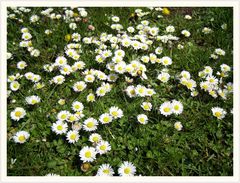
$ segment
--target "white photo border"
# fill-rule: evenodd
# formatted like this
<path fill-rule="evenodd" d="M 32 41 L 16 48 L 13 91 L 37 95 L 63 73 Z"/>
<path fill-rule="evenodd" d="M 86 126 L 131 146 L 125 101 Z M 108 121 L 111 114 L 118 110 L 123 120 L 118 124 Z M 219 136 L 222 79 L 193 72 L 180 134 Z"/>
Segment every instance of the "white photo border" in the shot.
<path fill-rule="evenodd" d="M 106 183 L 111 182 L 184 182 L 219 182 L 217 183 L 226 182 L 239 182 L 240 180 L 239 176 L 240 170 L 240 139 L 240 119 L 239 115 L 240 111 L 240 56 L 239 35 L 240 21 L 239 17 L 240 13 L 240 2 L 237 0 L 223 0 L 221 1 L 215 0 L 173 0 L 97 0 L 45 0 L 1 0 L 1 5 L 0 12 L 1 18 L 0 22 L 1 28 L 0 27 L 1 39 L 0 50 L 1 54 L 0 67 L 0 105 L 0 156 L 0 182 L 57 182 L 61 183 L 74 182 L 102 182 Z M 170 7 L 233 7 L 234 16 L 233 17 L 234 22 L 233 31 L 234 35 L 233 39 L 234 77 L 234 106 L 233 110 L 234 114 L 233 137 L 234 143 L 233 156 L 234 160 L 233 165 L 233 176 L 172 176 L 174 177 L 166 176 L 139 176 L 123 178 L 125 177 L 115 177 L 71 176 L 52 177 L 40 176 L 7 176 L 7 130 L 7 61 L 6 57 L 7 47 L 7 8 L 12 6 L 33 7 L 90 7 Z"/>

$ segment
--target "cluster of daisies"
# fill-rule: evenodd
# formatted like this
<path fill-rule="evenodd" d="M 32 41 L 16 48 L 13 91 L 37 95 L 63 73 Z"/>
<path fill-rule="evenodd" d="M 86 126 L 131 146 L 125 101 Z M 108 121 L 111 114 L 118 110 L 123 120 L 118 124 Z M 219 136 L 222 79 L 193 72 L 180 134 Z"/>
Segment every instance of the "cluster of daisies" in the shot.
<path fill-rule="evenodd" d="M 156 18 L 161 18 L 171 12 L 166 8 L 149 8 L 150 11 L 145 12 L 141 9 L 136 9 L 134 13 L 139 19 L 139 23 L 133 24 L 127 27 L 123 26 L 119 17 L 114 15 L 111 16 L 106 24 L 111 29 L 113 33 L 103 32 L 99 35 L 94 34 L 95 27 L 89 23 L 88 14 L 85 8 L 62 8 L 63 13 L 55 12 L 53 8 L 48 8 L 41 11 L 39 15 L 33 13 L 29 19 L 29 27 L 24 26 L 20 29 L 21 35 L 21 39 L 18 46 L 28 51 L 31 57 L 39 57 L 43 52 L 33 47 L 34 39 L 31 26 L 39 26 L 42 19 L 65 23 L 70 30 L 71 33 L 62 36 L 66 43 L 61 51 L 53 56 L 52 61 L 45 62 L 42 66 L 44 72 L 43 76 L 29 72 L 24 72 L 32 63 L 22 60 L 18 60 L 16 66 L 19 72 L 8 76 L 9 87 L 8 94 L 8 98 L 12 93 L 21 91 L 21 86 L 20 81 L 25 80 L 33 84 L 33 89 L 40 89 L 48 84 L 57 86 L 70 81 L 72 92 L 80 94 L 83 92 L 88 92 L 85 100 L 78 101 L 76 100 L 71 103 L 71 109 L 59 111 L 56 115 L 56 121 L 51 125 L 51 129 L 54 134 L 63 136 L 69 144 L 80 143 L 81 131 L 82 130 L 89 134 L 88 141 L 89 145 L 82 146 L 79 152 L 79 157 L 82 163 L 94 163 L 98 156 L 106 154 L 112 150 L 110 142 L 104 140 L 100 134 L 96 132 L 101 125 L 108 125 L 124 116 L 123 110 L 116 106 L 111 107 L 99 116 L 87 116 L 85 102 L 95 103 L 100 98 L 111 92 L 114 86 L 118 85 L 118 81 L 125 81 L 126 84 L 121 91 L 132 100 L 139 98 L 145 100 L 138 107 L 144 111 L 134 117 L 136 121 L 139 125 L 149 125 L 149 112 L 156 108 L 164 118 L 182 114 L 184 101 L 173 100 L 164 102 L 156 107 L 152 105 L 153 95 L 157 94 L 152 83 L 142 84 L 140 81 L 147 82 L 151 73 L 151 68 L 161 68 L 154 77 L 161 86 L 167 85 L 173 79 L 177 78 L 178 83 L 188 89 L 193 97 L 198 96 L 200 89 L 217 99 L 219 95 L 222 99 L 226 100 L 233 91 L 233 84 L 230 82 L 226 82 L 226 78 L 231 75 L 231 67 L 225 64 L 220 65 L 220 71 L 214 73 L 210 66 L 205 66 L 203 71 L 199 71 L 199 77 L 201 81 L 198 83 L 188 71 L 184 70 L 172 76 L 169 74 L 173 72 L 171 68 L 174 63 L 174 56 L 165 54 L 165 49 L 173 47 L 176 43 L 178 50 L 184 49 L 184 45 L 178 41 L 184 38 L 186 41 L 191 36 L 191 32 L 186 29 L 180 30 L 178 33 L 173 24 L 166 26 L 163 31 L 157 26 L 145 18 L 151 11 L 155 11 L 159 14 Z M 124 161 L 118 168 L 117 173 L 121 176 L 134 176 L 136 173 L 136 168 L 132 162 Z M 16 20 L 20 23 L 24 22 L 21 18 L 25 13 L 29 13 L 31 9 L 21 7 L 17 8 L 12 7 L 11 9 L 14 13 L 8 13 L 8 18 Z M 28 114 L 25 107 L 16 107 L 10 114 L 11 119 L 19 123 Z M 117 174 L 109 163 L 105 163 L 99 166 L 96 176 L 112 176 Z M 30 137 L 30 133 L 26 131 L 18 131 L 12 138 L 15 143 L 24 144 Z M 40 103 L 42 99 L 37 94 L 25 97 L 25 104 L 32 106 Z M 224 118 L 227 113 L 225 109 L 218 107 L 213 107 L 211 110 L 213 116 L 220 120 Z M 219 60 L 226 54 L 224 50 L 220 48 L 216 48 L 209 58 L 213 60 Z M 79 33 L 79 25 L 82 23 L 88 23 L 88 30 L 93 32 L 84 35 Z M 91 61 L 82 59 L 81 57 L 85 50 L 83 49 L 89 49 L 94 58 Z M 54 35 L 55 29 L 46 29 L 43 33 L 49 39 Z M 183 125 L 180 121 L 176 121 L 173 126 L 178 131 L 183 130 Z M 208 27 L 203 27 L 201 30 L 204 35 L 210 34 L 214 31 Z M 47 84 L 42 82 L 42 78 L 46 73 L 51 77 Z M 15 59 L 15 55 L 9 52 L 7 52 L 7 59 L 11 60 Z M 59 99 L 58 104 L 65 105 L 65 99 Z M 186 21 L 191 21 L 192 17 L 189 15 L 185 15 Z M 223 24 L 221 29 L 226 29 L 227 24 Z M 55 174 L 47 174 L 47 176 L 59 176 Z M 89 66 L 90 61 L 94 66 Z M 97 85 L 93 91 L 93 86 Z"/>

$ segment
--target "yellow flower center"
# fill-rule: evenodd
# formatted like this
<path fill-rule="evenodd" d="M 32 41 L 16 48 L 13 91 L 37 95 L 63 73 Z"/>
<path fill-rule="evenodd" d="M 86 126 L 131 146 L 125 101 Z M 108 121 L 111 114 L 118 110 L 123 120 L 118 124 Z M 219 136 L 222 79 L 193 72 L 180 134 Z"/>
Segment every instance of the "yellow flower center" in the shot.
<path fill-rule="evenodd" d="M 100 145 L 100 150 L 106 150 L 106 145 L 102 145 L 101 147 Z"/>
<path fill-rule="evenodd" d="M 22 135 L 18 137 L 18 140 L 21 142 L 25 141 L 26 139 L 24 135 Z"/>
<path fill-rule="evenodd" d="M 118 114 L 118 112 L 117 111 L 113 111 L 112 114 L 112 115 L 116 117 Z"/>
<path fill-rule="evenodd" d="M 70 135 L 70 139 L 72 140 L 75 140 L 77 135 L 73 133 L 73 134 Z"/>
<path fill-rule="evenodd" d="M 139 121 L 142 123 L 144 123 L 145 119 L 142 117 L 138 119 L 140 120 Z"/>
<path fill-rule="evenodd" d="M 98 137 L 93 137 L 93 141 L 96 142 L 100 141 L 99 140 Z"/>
<path fill-rule="evenodd" d="M 94 125 L 94 123 L 92 122 L 88 122 L 87 125 L 88 128 L 92 128 Z"/>
<path fill-rule="evenodd" d="M 105 169 L 104 171 L 103 169 L 103 173 L 108 174 L 110 173 L 109 169 Z"/>
<path fill-rule="evenodd" d="M 164 64 L 168 64 L 168 60 L 165 59 L 163 62 Z"/>
<path fill-rule="evenodd" d="M 60 124 L 59 126 L 58 124 L 57 129 L 61 131 L 63 128 Z"/>
<path fill-rule="evenodd" d="M 145 105 L 144 108 L 145 110 L 149 110 L 150 109 L 148 105 Z"/>
<path fill-rule="evenodd" d="M 109 118 L 108 116 L 105 116 L 103 119 L 104 122 L 107 123 L 108 123 L 110 119 Z"/>
<path fill-rule="evenodd" d="M 66 119 L 67 115 L 66 114 L 62 114 L 61 119 Z"/>
<path fill-rule="evenodd" d="M 170 112 L 170 108 L 169 107 L 165 107 L 164 110 L 164 112 Z"/>
<path fill-rule="evenodd" d="M 124 169 L 124 173 L 127 174 L 129 174 L 131 171 L 132 170 L 128 167 Z"/>
<path fill-rule="evenodd" d="M 85 152 L 85 156 L 86 158 L 90 158 L 91 157 L 91 153 L 92 152 L 89 151 Z"/>
<path fill-rule="evenodd" d="M 174 108 L 175 110 L 179 110 L 179 106 L 177 105 L 175 105 Z"/>
<path fill-rule="evenodd" d="M 37 100 L 33 99 L 32 102 L 32 104 L 36 104 L 37 102 Z"/>
<path fill-rule="evenodd" d="M 13 85 L 14 88 L 17 88 L 18 86 L 17 82 L 16 84 L 15 82 Z"/>
<path fill-rule="evenodd" d="M 221 112 L 215 112 L 215 116 L 217 117 L 221 117 L 222 113 L 221 115 Z"/>
<path fill-rule="evenodd" d="M 83 90 L 83 86 L 81 85 L 77 85 L 77 89 L 79 90 Z"/>
<path fill-rule="evenodd" d="M 16 117 L 20 117 L 22 114 L 22 112 L 20 111 L 16 111 L 15 114 Z"/>

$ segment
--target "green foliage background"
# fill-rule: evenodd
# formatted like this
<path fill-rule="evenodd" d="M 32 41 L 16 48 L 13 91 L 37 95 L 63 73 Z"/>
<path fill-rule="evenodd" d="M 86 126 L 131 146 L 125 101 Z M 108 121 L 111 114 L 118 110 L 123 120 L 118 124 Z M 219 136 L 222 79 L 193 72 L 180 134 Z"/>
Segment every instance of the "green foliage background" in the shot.
<path fill-rule="evenodd" d="M 198 175 L 202 176 L 221 175 L 229 176 L 233 175 L 233 120 L 232 115 L 227 115 L 221 122 L 212 116 L 211 108 L 217 106 L 223 107 L 229 113 L 233 106 L 232 98 L 225 101 L 219 98 L 214 99 L 202 90 L 197 97 L 193 98 L 185 87 L 179 85 L 177 79 L 173 78 L 166 84 L 161 84 L 155 80 L 157 75 L 161 70 L 161 66 L 156 65 L 148 67 L 150 79 L 145 81 L 138 80 L 137 83 L 153 85 L 157 93 L 152 99 L 148 99 L 153 105 L 153 110 L 147 113 L 149 120 L 148 125 L 141 125 L 136 122 L 136 116 L 144 111 L 140 108 L 140 104 L 147 99 L 141 98 L 130 99 L 123 91 L 127 85 L 122 77 L 115 83 L 112 91 L 92 104 L 86 103 L 86 97 L 90 90 L 95 91 L 100 82 L 91 86 L 79 94 L 74 92 L 71 87 L 74 82 L 84 78 L 76 73 L 70 75 L 62 85 L 56 86 L 47 84 L 50 79 L 58 73 L 45 73 L 41 65 L 54 62 L 57 55 L 63 51 L 66 44 L 64 36 L 75 32 L 80 33 L 82 37 L 101 34 L 102 32 L 117 33 L 110 29 L 111 24 L 109 18 L 112 14 L 120 17 L 120 22 L 126 30 L 127 26 L 136 25 L 140 20 L 129 21 L 129 18 L 136 8 L 86 8 L 90 22 L 97 29 L 93 32 L 87 30 L 87 24 L 81 23 L 75 31 L 69 29 L 68 24 L 61 20 L 41 19 L 42 23 L 29 25 L 29 17 L 45 9 L 36 7 L 29 13 L 24 13 L 22 25 L 14 20 L 8 19 L 7 50 L 13 54 L 14 60 L 8 60 L 8 75 L 19 72 L 23 74 L 29 71 L 42 76 L 42 80 L 46 85 L 42 90 L 32 90 L 32 83 L 23 78 L 20 80 L 21 86 L 20 91 L 12 93 L 8 100 L 8 118 L 7 122 L 8 138 L 20 129 L 29 131 L 31 136 L 28 142 L 22 145 L 16 144 L 12 141 L 8 141 L 7 147 L 8 175 L 34 175 L 44 175 L 52 173 L 68 176 L 95 175 L 99 166 L 104 163 L 110 163 L 116 171 L 119 164 L 125 160 L 133 162 L 137 170 L 137 174 L 157 176 Z M 173 62 L 171 69 L 171 76 L 184 70 L 190 71 L 193 79 L 199 82 L 198 72 L 208 65 L 212 67 L 215 71 L 220 70 L 220 66 L 223 62 L 233 67 L 233 28 L 232 8 L 170 8 L 171 14 L 161 19 L 156 19 L 157 13 L 152 13 L 146 16 L 152 25 L 159 27 L 161 32 L 170 24 L 175 26 L 177 37 L 183 28 L 191 31 L 191 38 L 181 39 L 185 46 L 184 50 L 178 50 L 174 45 L 172 49 L 164 49 L 163 55 L 172 56 Z M 91 134 L 80 130 L 80 140 L 75 144 L 68 144 L 64 137 L 57 136 L 51 130 L 51 125 L 55 121 L 56 111 L 65 110 L 70 110 L 71 103 L 77 99 L 85 105 L 84 114 L 97 118 L 110 107 L 115 105 L 124 110 L 124 117 L 107 126 L 99 125 L 97 132 L 106 140 L 110 142 L 112 150 L 108 153 L 97 158 L 88 172 L 84 172 L 80 169 L 81 163 L 78 156 L 81 146 L 90 145 L 87 137 Z M 31 57 L 25 49 L 17 46 L 21 39 L 20 29 L 27 26 L 33 36 L 33 45 L 42 52 L 38 58 Z M 165 117 L 159 114 L 158 109 L 162 102 L 174 99 L 181 101 L 184 106 L 184 112 L 178 116 Z M 95 62 L 94 46 L 82 44 L 83 52 L 80 59 L 86 62 L 87 68 L 106 69 Z M 17 106 L 23 106 L 27 112 L 27 116 L 19 122 L 15 122 L 10 119 L 10 112 Z M 218 47 L 226 50 L 226 54 L 219 62 L 209 59 L 210 54 Z M 29 107 L 25 102 L 25 96 L 38 95 L 43 101 L 34 107 Z M 16 63 L 21 60 L 27 61 L 28 67 L 20 72 L 16 67 Z M 183 131 L 177 132 L 173 127 L 175 121 L 181 121 L 184 127 Z M 206 25 L 215 31 L 208 35 L 203 35 L 201 31 Z M 137 57 L 136 52 L 128 50 L 126 56 L 129 61 Z M 43 32 L 47 29 L 56 29 L 50 38 Z M 61 98 L 66 98 L 66 105 L 61 106 L 56 102 Z M 186 20 L 182 17 L 189 12 L 192 16 L 193 20 Z M 227 30 L 220 29 L 223 22 L 228 24 Z M 11 158 L 18 159 L 13 166 L 10 162 Z M 148 54 L 154 50 L 150 50 L 141 54 Z M 62 9 L 58 8 L 57 12 L 62 13 Z M 10 103 L 14 98 L 17 103 Z M 228 80 L 232 82 L 232 75 Z M 46 138 L 46 142 L 41 140 Z"/>

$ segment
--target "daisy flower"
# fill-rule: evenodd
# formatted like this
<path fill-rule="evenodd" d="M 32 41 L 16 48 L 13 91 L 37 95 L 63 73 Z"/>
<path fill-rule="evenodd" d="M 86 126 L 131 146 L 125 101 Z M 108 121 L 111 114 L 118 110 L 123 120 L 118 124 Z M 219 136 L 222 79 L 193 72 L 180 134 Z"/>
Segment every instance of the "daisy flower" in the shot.
<path fill-rule="evenodd" d="M 65 81 L 65 77 L 61 75 L 59 75 L 54 77 L 53 77 L 52 81 L 56 84 L 60 85 L 61 84 Z"/>
<path fill-rule="evenodd" d="M 12 91 L 17 91 L 20 87 L 20 86 L 19 82 L 15 81 L 13 81 L 12 83 L 11 81 L 10 88 Z"/>
<path fill-rule="evenodd" d="M 135 87 L 133 86 L 128 86 L 125 91 L 126 91 L 127 95 L 131 98 L 136 96 L 136 94 Z"/>
<path fill-rule="evenodd" d="M 136 94 L 139 96 L 144 97 L 146 94 L 146 90 L 147 90 L 145 86 L 139 85 L 137 85 L 135 89 Z"/>
<path fill-rule="evenodd" d="M 183 106 L 181 102 L 174 100 L 172 102 L 172 112 L 178 115 L 179 113 L 180 115 L 183 111 Z"/>
<path fill-rule="evenodd" d="M 227 113 L 224 109 L 218 107 L 214 107 L 210 110 L 212 110 L 213 116 L 214 116 L 221 120 L 222 119 L 224 118 Z"/>
<path fill-rule="evenodd" d="M 109 142 L 105 141 L 101 141 L 97 144 L 96 148 L 96 151 L 100 154 L 104 154 L 111 150 L 111 144 L 110 146 Z"/>
<path fill-rule="evenodd" d="M 92 93 L 91 93 L 87 95 L 87 102 L 94 102 L 95 100 L 95 95 Z"/>
<path fill-rule="evenodd" d="M 25 61 L 21 61 L 17 63 L 17 68 L 21 70 L 23 70 L 26 66 L 27 68 L 27 65 Z"/>
<path fill-rule="evenodd" d="M 69 75 L 72 71 L 72 67 L 70 65 L 64 64 L 66 65 L 61 66 L 60 71 L 61 74 L 65 75 Z"/>
<path fill-rule="evenodd" d="M 100 142 L 102 139 L 101 135 L 98 134 L 98 133 L 94 133 L 89 136 L 89 141 L 96 144 Z"/>
<path fill-rule="evenodd" d="M 165 83 L 168 82 L 168 81 L 170 77 L 170 75 L 166 72 L 160 72 L 162 73 L 158 75 L 157 80 L 158 78 L 161 82 Z"/>
<path fill-rule="evenodd" d="M 149 102 L 143 102 L 141 105 L 141 106 L 143 109 L 143 110 L 147 111 L 151 111 L 152 107 L 152 104 Z"/>
<path fill-rule="evenodd" d="M 160 107 L 160 113 L 165 116 L 168 116 L 172 114 L 172 106 L 171 102 L 167 101 L 169 102 L 164 102 Z"/>
<path fill-rule="evenodd" d="M 122 176 L 134 176 L 134 175 L 136 172 L 136 168 L 131 162 L 125 161 L 120 165 L 120 166 L 118 170 L 119 175 Z"/>
<path fill-rule="evenodd" d="M 67 64 L 67 59 L 63 56 L 58 56 L 55 61 L 55 65 L 58 66 L 62 66 Z"/>
<path fill-rule="evenodd" d="M 142 124 L 147 124 L 148 122 L 148 117 L 144 114 L 139 114 L 137 117 L 138 122 Z"/>
<path fill-rule="evenodd" d="M 83 104 L 80 102 L 76 101 L 72 103 L 72 107 L 73 111 L 77 112 L 78 111 L 82 111 L 84 108 Z"/>
<path fill-rule="evenodd" d="M 112 122 L 113 118 L 110 114 L 106 113 L 102 114 L 99 118 L 99 121 L 103 124 L 107 124 L 111 122 Z"/>
<path fill-rule="evenodd" d="M 79 132 L 75 130 L 69 130 L 71 131 L 67 132 L 66 136 L 69 143 L 74 143 L 78 141 L 79 140 L 79 136 L 81 136 L 77 133 Z"/>
<path fill-rule="evenodd" d="M 52 131 L 56 133 L 57 134 L 63 134 L 67 132 L 68 126 L 67 124 L 62 121 L 58 121 L 55 123 L 53 123 L 52 128 L 51 126 Z"/>
<path fill-rule="evenodd" d="M 89 74 L 87 75 L 86 75 L 84 79 L 85 81 L 86 82 L 93 83 L 95 79 L 95 77 L 93 75 Z"/>
<path fill-rule="evenodd" d="M 180 123 L 182 122 L 176 122 L 174 123 L 174 127 L 177 131 L 181 131 L 183 127 L 184 126 Z"/>
<path fill-rule="evenodd" d="M 109 111 L 110 114 L 114 119 L 123 117 L 123 111 L 117 107 L 115 106 L 114 106 L 110 108 Z"/>
<path fill-rule="evenodd" d="M 170 25 L 166 27 L 166 32 L 171 33 L 173 33 L 175 30 L 174 26 Z"/>
<path fill-rule="evenodd" d="M 165 56 L 161 58 L 161 61 L 162 65 L 167 66 L 172 64 L 172 59 L 170 57 L 166 56 Z"/>
<path fill-rule="evenodd" d="M 15 121 L 19 121 L 22 117 L 23 119 L 26 114 L 26 112 L 23 108 L 19 107 L 16 107 L 11 113 L 10 115 L 12 120 L 13 119 Z"/>
<path fill-rule="evenodd" d="M 92 118 L 90 118 L 86 119 L 83 123 L 83 129 L 86 131 L 95 131 L 97 129 L 98 121 L 96 119 Z"/>
<path fill-rule="evenodd" d="M 80 82 L 76 82 L 73 86 L 73 88 L 75 92 L 79 92 L 83 91 L 86 87 L 87 86 L 84 81 L 78 81 Z"/>
<path fill-rule="evenodd" d="M 97 153 L 95 149 L 96 148 L 86 146 L 82 148 L 79 153 L 80 159 L 84 162 L 92 162 L 96 159 L 96 155 Z"/>
<path fill-rule="evenodd" d="M 69 111 L 63 110 L 65 111 L 60 111 L 57 115 L 57 119 L 61 121 L 63 121 L 67 120 L 70 114 Z"/>
<path fill-rule="evenodd" d="M 216 50 L 215 48 L 215 52 L 217 55 L 224 56 L 225 55 L 225 51 L 219 48 L 217 48 Z"/>
<path fill-rule="evenodd" d="M 25 99 L 27 103 L 27 104 L 32 105 L 34 105 L 40 102 L 41 101 L 40 97 L 39 97 L 35 95 L 27 97 Z"/>
<path fill-rule="evenodd" d="M 190 37 L 191 33 L 190 32 L 186 30 L 182 30 L 181 33 L 183 35 L 186 37 Z"/>
<path fill-rule="evenodd" d="M 114 171 L 110 165 L 108 164 L 102 164 L 98 169 L 96 176 L 113 176 L 114 172 Z"/>
<path fill-rule="evenodd" d="M 13 137 L 14 142 L 16 143 L 20 143 L 21 144 L 25 143 L 28 138 L 30 137 L 30 134 L 28 132 L 24 131 L 20 131 L 16 133 Z"/>
<path fill-rule="evenodd" d="M 96 92 L 97 96 L 104 96 L 107 92 L 106 88 L 104 87 L 98 87 Z"/>

